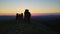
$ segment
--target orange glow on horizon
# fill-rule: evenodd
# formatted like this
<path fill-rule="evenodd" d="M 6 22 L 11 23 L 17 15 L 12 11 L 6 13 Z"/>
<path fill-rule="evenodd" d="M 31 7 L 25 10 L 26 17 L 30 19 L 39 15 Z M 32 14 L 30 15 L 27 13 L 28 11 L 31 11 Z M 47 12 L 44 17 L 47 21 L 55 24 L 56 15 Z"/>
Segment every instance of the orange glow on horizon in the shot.
<path fill-rule="evenodd" d="M 51 14 L 54 15 L 52 14 L 56 15 L 60 15 L 60 13 L 31 13 L 31 16 L 36 16 L 47 15 Z M 16 13 L 12 14 L 14 13 L 3 13 L 1 14 L 0 15 L 1 16 L 16 16 Z"/>

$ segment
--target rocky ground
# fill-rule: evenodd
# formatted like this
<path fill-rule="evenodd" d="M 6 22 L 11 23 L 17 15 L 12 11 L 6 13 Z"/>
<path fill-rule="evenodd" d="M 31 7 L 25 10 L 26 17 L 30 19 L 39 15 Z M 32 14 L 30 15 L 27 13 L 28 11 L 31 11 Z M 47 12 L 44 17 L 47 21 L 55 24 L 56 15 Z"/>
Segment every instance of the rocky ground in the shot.
<path fill-rule="evenodd" d="M 13 20 L 9 21 L 0 21 L 0 34 L 58 34 L 58 32 L 51 30 L 51 28 L 47 26 L 40 23 L 38 23 L 38 22 L 33 20 L 33 21 L 26 23 L 28 22 L 20 21 Z"/>

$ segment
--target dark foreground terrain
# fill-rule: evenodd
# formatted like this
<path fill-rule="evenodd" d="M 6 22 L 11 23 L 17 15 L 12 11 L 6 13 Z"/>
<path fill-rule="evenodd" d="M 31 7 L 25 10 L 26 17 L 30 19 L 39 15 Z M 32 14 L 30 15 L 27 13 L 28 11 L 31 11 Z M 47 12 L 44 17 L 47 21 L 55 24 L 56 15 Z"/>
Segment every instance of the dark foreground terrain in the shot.
<path fill-rule="evenodd" d="M 38 20 L 32 19 L 30 23 L 29 21 L 28 23 L 20 20 L 18 21 L 14 19 L 12 20 L 0 20 L 0 34 L 59 34 L 60 32 L 60 27 L 59 22 L 54 20 L 55 21 L 50 21 L 46 22 L 42 20 Z"/>

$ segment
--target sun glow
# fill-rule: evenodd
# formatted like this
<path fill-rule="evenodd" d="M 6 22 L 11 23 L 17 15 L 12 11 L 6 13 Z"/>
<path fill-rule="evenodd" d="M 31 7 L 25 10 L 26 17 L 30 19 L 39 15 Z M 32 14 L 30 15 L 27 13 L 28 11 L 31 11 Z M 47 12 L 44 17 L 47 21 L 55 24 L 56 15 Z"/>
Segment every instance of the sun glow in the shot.
<path fill-rule="evenodd" d="M 60 13 L 60 6 L 59 2 L 60 4 L 59 0 L 5 0 L 7 1 L 3 0 L 0 0 L 0 15 L 16 15 L 16 13 L 21 13 L 19 14 L 24 13 L 25 9 L 29 9 L 30 13 L 33 15 L 39 15 L 49 13 L 50 14 L 51 13 L 55 14 L 53 13 Z"/>

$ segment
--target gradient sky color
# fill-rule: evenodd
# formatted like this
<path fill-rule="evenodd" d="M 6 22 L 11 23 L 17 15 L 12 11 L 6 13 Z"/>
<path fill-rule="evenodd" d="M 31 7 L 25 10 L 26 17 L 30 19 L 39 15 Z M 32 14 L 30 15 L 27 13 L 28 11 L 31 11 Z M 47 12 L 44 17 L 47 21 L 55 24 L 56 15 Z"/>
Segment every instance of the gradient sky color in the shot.
<path fill-rule="evenodd" d="M 17 12 L 18 11 L 21 13 L 23 13 L 25 9 L 29 9 L 31 13 L 35 15 L 43 13 L 60 13 L 60 0 L 0 0 L 0 15 L 15 15 Z"/>

